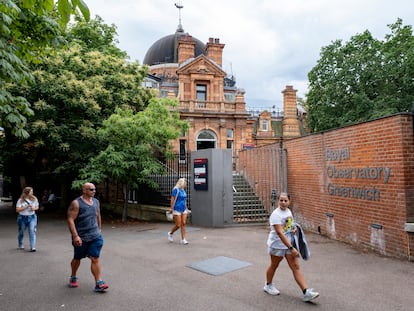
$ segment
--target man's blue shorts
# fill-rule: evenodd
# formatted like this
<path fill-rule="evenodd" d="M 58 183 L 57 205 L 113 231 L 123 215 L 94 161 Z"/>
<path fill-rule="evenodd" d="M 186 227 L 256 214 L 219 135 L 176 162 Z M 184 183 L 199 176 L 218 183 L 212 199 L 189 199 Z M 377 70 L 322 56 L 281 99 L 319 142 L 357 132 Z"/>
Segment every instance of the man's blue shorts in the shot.
<path fill-rule="evenodd" d="M 100 257 L 100 253 L 103 246 L 103 238 L 104 237 L 100 236 L 96 239 L 88 242 L 82 241 L 82 245 L 80 246 L 75 246 L 72 241 L 72 245 L 74 246 L 74 259 L 82 259 L 86 257 L 91 257 L 98 258 Z"/>

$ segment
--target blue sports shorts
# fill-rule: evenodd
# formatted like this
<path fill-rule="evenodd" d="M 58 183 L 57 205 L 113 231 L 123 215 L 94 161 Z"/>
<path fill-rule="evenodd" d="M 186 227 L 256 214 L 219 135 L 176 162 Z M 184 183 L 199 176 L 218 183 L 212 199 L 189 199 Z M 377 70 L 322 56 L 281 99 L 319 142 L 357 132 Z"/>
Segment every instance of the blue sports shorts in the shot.
<path fill-rule="evenodd" d="M 74 246 L 74 259 L 82 259 L 86 257 L 91 257 L 98 258 L 100 257 L 100 253 L 103 246 L 103 238 L 104 237 L 100 236 L 96 239 L 88 242 L 82 241 L 82 245 L 80 246 L 75 246 L 72 241 L 72 245 Z"/>

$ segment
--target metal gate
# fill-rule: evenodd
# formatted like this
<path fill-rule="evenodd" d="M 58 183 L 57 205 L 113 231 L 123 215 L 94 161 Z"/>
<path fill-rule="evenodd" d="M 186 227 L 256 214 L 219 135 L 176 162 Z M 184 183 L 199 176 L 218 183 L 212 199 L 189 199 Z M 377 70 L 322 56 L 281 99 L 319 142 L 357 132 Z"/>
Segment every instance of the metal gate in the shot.
<path fill-rule="evenodd" d="M 277 195 L 283 192 L 287 192 L 287 150 L 283 148 L 282 144 L 273 144 L 266 146 L 240 151 L 236 163 L 236 173 L 244 177 L 248 182 L 250 186 L 262 202 L 268 213 L 272 213 Z"/>
<path fill-rule="evenodd" d="M 128 198 L 129 203 L 137 203 L 162 206 L 169 206 L 170 204 L 171 191 L 176 184 L 179 178 L 185 178 L 187 181 L 187 188 L 185 189 L 187 194 L 187 207 L 191 209 L 190 203 L 191 193 L 191 176 L 190 172 L 191 168 L 190 157 L 190 153 L 184 154 L 176 154 L 171 158 L 159 160 L 165 168 L 165 174 L 161 174 L 151 175 L 150 178 L 158 184 L 158 188 L 154 189 L 146 184 L 141 184 L 138 189 L 130 191 Z"/>
<path fill-rule="evenodd" d="M 233 174 L 244 178 L 261 202 L 268 214 L 272 212 L 274 207 L 277 195 L 287 191 L 287 152 L 279 143 L 262 147 L 239 151 L 238 156 L 234 158 L 234 169 Z M 178 179 L 182 177 L 187 179 L 187 207 L 191 209 L 191 188 L 192 183 L 191 164 L 191 153 L 185 154 L 176 154 L 173 158 L 160 160 L 165 167 L 165 174 L 153 175 L 150 177 L 160 186 L 156 189 L 153 189 L 147 185 L 143 184 L 136 190 L 131 191 L 128 198 L 131 203 L 138 202 L 144 204 L 163 206 L 169 206 L 171 193 L 172 189 L 175 185 Z M 264 221 L 263 217 L 256 211 L 250 216 L 243 213 L 243 218 L 236 210 L 234 213 L 234 222 L 238 223 L 247 222 Z M 246 202 L 248 206 L 252 202 Z"/>

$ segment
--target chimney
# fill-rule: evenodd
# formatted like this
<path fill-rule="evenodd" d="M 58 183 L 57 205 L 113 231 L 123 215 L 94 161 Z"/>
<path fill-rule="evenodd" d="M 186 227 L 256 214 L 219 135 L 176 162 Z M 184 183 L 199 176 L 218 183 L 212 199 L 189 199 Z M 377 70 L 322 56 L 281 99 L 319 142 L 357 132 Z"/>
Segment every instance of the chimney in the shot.
<path fill-rule="evenodd" d="M 178 63 L 180 64 L 188 59 L 193 58 L 194 58 L 195 54 L 195 46 L 196 44 L 193 39 L 191 35 L 182 35 L 178 40 L 178 46 L 177 44 L 178 54 Z"/>
<path fill-rule="evenodd" d="M 297 106 L 296 101 L 297 103 L 296 94 L 297 90 L 293 89 L 293 86 L 287 85 L 284 91 L 282 91 L 283 95 L 283 108 L 284 112 L 283 123 L 283 138 L 289 138 L 301 136 L 300 132 L 299 123 L 297 116 Z"/>
<path fill-rule="evenodd" d="M 220 43 L 220 41 L 218 38 L 212 39 L 214 38 L 209 38 L 209 42 L 206 45 L 206 56 L 215 62 L 221 67 L 222 65 L 222 56 L 223 50 L 225 45 Z"/>

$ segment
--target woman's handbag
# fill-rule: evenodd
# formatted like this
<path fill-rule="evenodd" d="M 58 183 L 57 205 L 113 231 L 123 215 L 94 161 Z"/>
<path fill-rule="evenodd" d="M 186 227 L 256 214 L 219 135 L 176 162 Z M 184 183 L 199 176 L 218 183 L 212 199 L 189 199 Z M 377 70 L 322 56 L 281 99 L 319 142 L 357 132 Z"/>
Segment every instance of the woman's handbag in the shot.
<path fill-rule="evenodd" d="M 166 211 L 166 217 L 167 221 L 173 221 L 173 215 L 171 211 Z"/>

